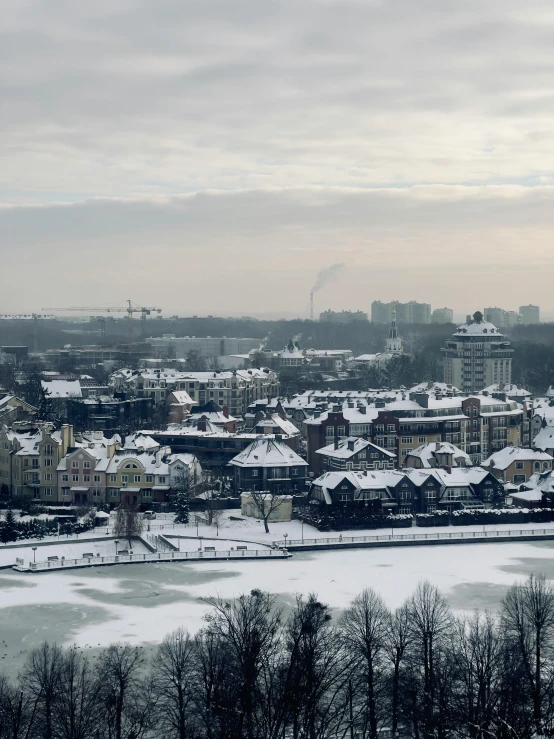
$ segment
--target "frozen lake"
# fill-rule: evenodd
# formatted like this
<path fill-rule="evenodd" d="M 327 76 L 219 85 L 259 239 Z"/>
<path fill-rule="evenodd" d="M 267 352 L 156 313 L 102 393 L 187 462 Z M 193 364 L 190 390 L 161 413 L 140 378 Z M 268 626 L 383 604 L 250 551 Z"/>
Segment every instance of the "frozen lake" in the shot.
<path fill-rule="evenodd" d="M 29 650 L 44 640 L 66 644 L 76 643 L 84 649 L 96 649 L 119 639 L 146 645 L 156 644 L 168 632 L 182 625 L 193 632 L 201 627 L 205 606 L 200 599 L 214 595 L 233 597 L 257 588 L 274 592 L 285 607 L 292 603 L 296 593 L 316 592 L 323 601 L 340 611 L 362 588 L 370 586 L 382 594 L 389 606 L 396 607 L 409 595 L 420 580 L 426 578 L 441 588 L 456 611 L 470 611 L 475 608 L 496 610 L 506 590 L 514 581 L 541 571 L 554 581 L 554 542 L 499 543 L 372 550 L 370 549 L 296 553 L 291 560 L 265 561 L 140 564 L 36 574 L 0 571 L 0 632 L 3 641 L 0 647 L 1 668 L 10 673 L 16 672 Z"/>

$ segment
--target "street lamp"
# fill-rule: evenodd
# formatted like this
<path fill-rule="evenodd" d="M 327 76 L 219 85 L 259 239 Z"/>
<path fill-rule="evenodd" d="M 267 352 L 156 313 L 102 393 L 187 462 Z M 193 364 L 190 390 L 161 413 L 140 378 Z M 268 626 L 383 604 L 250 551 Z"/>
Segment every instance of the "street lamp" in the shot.
<path fill-rule="evenodd" d="M 116 538 L 114 542 L 115 544 L 115 553 L 117 557 L 118 551 L 118 546 L 119 540 L 117 539 Z"/>
<path fill-rule="evenodd" d="M 35 546 L 36 547 L 32 547 L 33 553 L 33 558 L 34 564 L 36 561 L 36 553 L 37 547 Z"/>
<path fill-rule="evenodd" d="M 301 532 L 302 544 L 304 541 L 304 521 L 302 518 L 301 523 Z"/>
<path fill-rule="evenodd" d="M 284 533 L 286 534 L 283 534 L 283 536 L 285 540 L 285 550 L 287 547 L 287 541 L 288 533 Z"/>

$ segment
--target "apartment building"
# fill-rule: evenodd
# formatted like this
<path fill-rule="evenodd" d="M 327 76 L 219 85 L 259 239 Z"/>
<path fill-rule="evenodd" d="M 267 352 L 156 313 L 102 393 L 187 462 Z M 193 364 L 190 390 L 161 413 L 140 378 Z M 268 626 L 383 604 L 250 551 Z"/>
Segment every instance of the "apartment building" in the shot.
<path fill-rule="evenodd" d="M 411 301 L 404 303 L 397 301 L 393 301 L 389 303 L 383 303 L 380 301 L 373 301 L 371 307 L 371 321 L 374 323 L 387 324 L 391 322 L 395 311 L 398 322 L 402 324 L 428 324 L 431 320 L 431 306 L 428 304 Z"/>
<path fill-rule="evenodd" d="M 486 321 L 478 310 L 466 323 L 458 327 L 452 338 L 446 342 L 446 346 L 441 351 L 444 358 L 444 382 L 455 386 L 467 393 L 477 392 L 494 383 L 511 383 L 513 349 L 510 343 L 493 323 Z"/>
<path fill-rule="evenodd" d="M 23 424 L 16 424 L 14 429 L 3 427 L 0 431 L 0 483 L 8 487 L 10 497 L 23 497 L 47 502 L 55 502 L 57 498 L 57 479 L 56 468 L 69 449 L 76 445 L 72 427 L 66 424 L 56 432 L 52 424 L 35 425 Z"/>
<path fill-rule="evenodd" d="M 194 351 L 206 358 L 212 358 L 240 354 L 247 354 L 252 350 L 258 349 L 262 343 L 260 339 L 252 338 L 220 337 L 197 337 L 193 336 L 177 337 L 172 334 L 165 334 L 161 337 L 153 337 L 146 340 L 152 348 L 155 357 L 162 359 L 173 358 L 186 358 L 190 351 Z"/>
<path fill-rule="evenodd" d="M 444 324 L 445 323 L 453 323 L 454 318 L 453 309 L 445 307 L 443 308 L 438 308 L 433 310 L 431 317 L 431 322 L 434 323 Z"/>
<path fill-rule="evenodd" d="M 529 304 L 525 306 L 520 306 L 519 311 L 521 318 L 521 323 L 525 325 L 537 324 L 540 323 L 540 310 L 539 306 Z"/>
<path fill-rule="evenodd" d="M 337 324 L 348 324 L 360 321 L 368 322 L 369 318 L 367 313 L 362 311 L 347 311 L 343 310 L 339 312 L 330 310 L 320 313 L 319 320 L 321 322 Z"/>
<path fill-rule="evenodd" d="M 151 397 L 156 404 L 166 402 L 167 396 L 175 391 L 185 391 L 195 404 L 202 406 L 212 400 L 221 407 L 226 406 L 235 418 L 246 413 L 249 405 L 257 399 L 278 397 L 279 391 L 279 382 L 277 374 L 272 370 L 267 368 L 212 372 L 189 372 L 168 368 L 153 369 L 146 368 L 141 370 L 121 369 L 110 376 L 110 385 L 117 397 Z"/>

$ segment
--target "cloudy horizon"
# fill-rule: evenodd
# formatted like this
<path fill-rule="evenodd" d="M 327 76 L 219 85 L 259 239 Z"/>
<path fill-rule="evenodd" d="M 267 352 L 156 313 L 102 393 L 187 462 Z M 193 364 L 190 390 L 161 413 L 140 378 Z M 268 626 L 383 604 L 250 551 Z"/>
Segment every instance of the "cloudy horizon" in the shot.
<path fill-rule="evenodd" d="M 457 316 L 493 304 L 512 310 L 530 302 L 541 305 L 544 317 L 554 316 L 554 298 L 548 289 L 554 254 L 551 244 L 554 227 L 553 123 L 554 12 L 535 0 L 522 6 L 514 0 L 456 3 L 438 0 L 283 0 L 277 5 L 248 0 L 227 3 L 214 0 L 100 0 L 88 5 L 6 0 L 0 36 L 5 62 L 1 83 L 3 135 L 0 147 L 0 233 L 4 274 L 13 275 L 0 292 L 0 312 L 25 312 L 70 305 L 106 305 L 126 299 L 163 307 L 165 314 L 308 314 L 309 291 L 320 269 L 339 262 L 346 265 L 338 280 L 318 293 L 316 309 L 370 310 L 371 300 L 417 300 L 454 308 Z"/>

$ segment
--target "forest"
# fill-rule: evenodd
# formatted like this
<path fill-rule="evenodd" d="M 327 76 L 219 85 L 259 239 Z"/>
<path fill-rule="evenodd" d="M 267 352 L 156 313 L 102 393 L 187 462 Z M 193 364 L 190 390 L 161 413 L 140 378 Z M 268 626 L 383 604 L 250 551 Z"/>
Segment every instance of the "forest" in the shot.
<path fill-rule="evenodd" d="M 442 593 L 427 581 L 419 582 L 412 595 L 393 612 L 371 588 L 363 591 L 337 616 L 313 594 L 297 596 L 294 602 L 282 608 L 273 594 L 255 590 L 234 600 L 210 597 L 203 630 L 193 636 L 183 627 L 166 636 L 153 650 L 117 642 L 102 650 L 92 650 L 89 645 L 65 648 L 45 643 L 31 652 L 16 681 L 0 676 L 0 739 L 325 739 L 432 738 L 519 739 L 553 735 L 554 727 L 554 589 L 542 574 L 509 587 L 498 615 L 476 612 L 464 618 L 454 615 Z"/>

